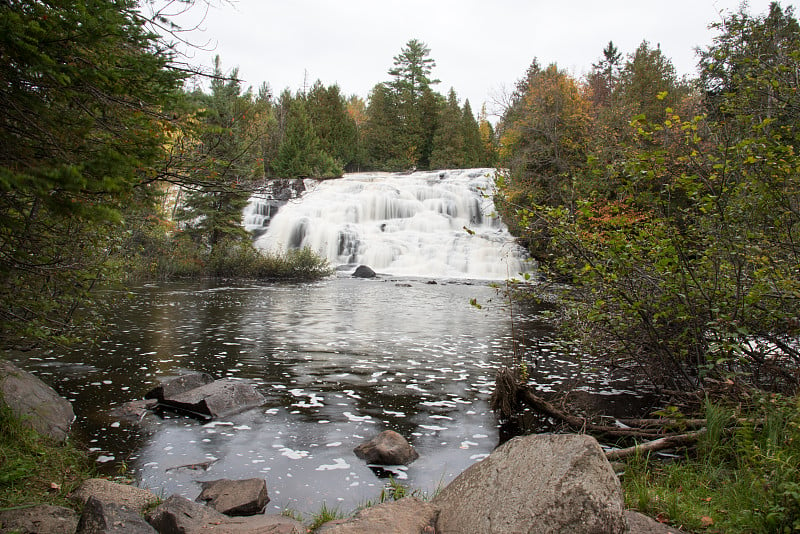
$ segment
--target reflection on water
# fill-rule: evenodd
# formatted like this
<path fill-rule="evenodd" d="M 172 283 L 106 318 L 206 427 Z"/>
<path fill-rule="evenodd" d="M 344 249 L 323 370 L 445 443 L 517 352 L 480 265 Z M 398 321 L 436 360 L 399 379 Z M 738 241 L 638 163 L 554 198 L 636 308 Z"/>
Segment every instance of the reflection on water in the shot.
<path fill-rule="evenodd" d="M 392 469 L 393 476 L 414 487 L 431 492 L 492 451 L 499 439 L 497 420 L 487 405 L 497 365 L 507 360 L 512 348 L 510 317 L 493 289 L 483 284 L 451 283 L 428 284 L 423 280 L 362 280 L 341 276 L 317 283 L 230 286 L 193 284 L 169 284 L 138 288 L 108 317 L 110 334 L 95 347 L 84 348 L 62 355 L 19 362 L 52 383 L 58 391 L 73 401 L 78 415 L 77 429 L 107 471 L 131 468 L 141 485 L 194 498 L 200 493 L 199 481 L 226 478 L 265 477 L 273 510 L 317 511 L 321 502 L 349 511 L 368 499 L 376 499 L 384 481 L 352 453 L 354 446 L 388 428 L 408 437 L 421 456 L 413 465 Z M 180 416 L 149 416 L 137 424 L 110 416 L 109 408 L 143 396 L 163 376 L 175 375 L 186 369 L 254 382 L 268 400 L 264 407 L 206 424 Z M 572 381 L 580 373 L 578 360 L 558 354 L 549 340 L 547 330 L 534 311 L 514 318 L 534 378 L 545 388 Z M 607 377 L 588 375 L 591 387 L 611 392 Z M 481 310 L 469 305 L 472 297 L 485 305 Z M 207 469 L 180 466 L 209 462 Z"/>

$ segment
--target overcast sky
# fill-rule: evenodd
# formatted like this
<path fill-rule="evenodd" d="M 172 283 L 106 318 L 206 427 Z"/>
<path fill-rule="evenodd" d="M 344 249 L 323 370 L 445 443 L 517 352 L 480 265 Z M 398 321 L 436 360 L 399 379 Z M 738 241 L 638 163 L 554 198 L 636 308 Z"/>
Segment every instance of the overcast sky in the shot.
<path fill-rule="evenodd" d="M 190 35 L 194 43 L 208 43 L 209 51 L 194 50 L 191 61 L 209 67 L 215 54 L 220 54 L 225 71 L 237 66 L 246 86 L 256 88 L 265 80 L 276 94 L 285 88 L 296 91 L 320 78 L 325 85 L 338 84 L 344 94 L 366 97 L 375 84 L 389 79 L 387 71 L 406 42 L 415 37 L 428 45 L 436 65 L 432 75 L 442 81 L 436 89 L 444 94 L 453 86 L 462 102 L 467 97 L 476 113 L 485 101 L 491 113 L 492 102 L 521 78 L 535 56 L 543 66 L 554 62 L 579 78 L 601 57 L 603 49 L 610 40 L 627 56 L 644 40 L 659 46 L 681 74 L 696 75 L 696 48 L 709 45 L 715 33 L 707 26 L 722 19 L 720 13 L 738 10 L 739 0 L 497 0 L 491 3 L 472 0 L 240 0 L 210 8 L 199 31 Z M 754 15 L 767 12 L 769 0 L 750 0 L 748 11 Z M 795 7 L 798 2 L 782 1 L 782 7 Z M 202 11 L 196 6 L 194 12 L 195 20 Z M 183 26 L 192 25 L 189 19 L 183 19 Z"/>

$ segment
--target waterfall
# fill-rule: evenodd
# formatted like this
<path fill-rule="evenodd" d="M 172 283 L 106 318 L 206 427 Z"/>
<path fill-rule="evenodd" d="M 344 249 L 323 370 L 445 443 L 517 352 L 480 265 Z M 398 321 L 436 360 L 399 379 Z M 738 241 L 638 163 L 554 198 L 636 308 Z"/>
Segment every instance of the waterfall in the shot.
<path fill-rule="evenodd" d="M 290 201 L 273 214 L 265 233 L 255 240 L 256 247 L 269 252 L 281 252 L 289 249 L 309 247 L 324 257 L 335 267 L 367 265 L 380 273 L 402 276 L 485 279 L 503 279 L 532 269 L 523 249 L 518 246 L 494 212 L 492 196 L 494 186 L 492 169 L 472 169 L 413 173 L 409 174 L 365 173 L 346 174 L 343 178 L 318 182 L 296 200 Z M 247 213 L 258 213 L 264 210 L 254 196 Z"/>

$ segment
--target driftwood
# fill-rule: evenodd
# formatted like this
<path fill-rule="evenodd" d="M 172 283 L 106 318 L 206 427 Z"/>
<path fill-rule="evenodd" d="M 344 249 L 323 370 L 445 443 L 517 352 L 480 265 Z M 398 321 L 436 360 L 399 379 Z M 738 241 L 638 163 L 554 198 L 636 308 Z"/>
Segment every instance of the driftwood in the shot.
<path fill-rule="evenodd" d="M 703 427 L 707 422 L 703 419 L 627 419 L 619 420 L 621 426 L 596 424 L 586 419 L 567 412 L 539 396 L 529 387 L 520 383 L 511 369 L 503 368 L 497 372 L 496 386 L 491 399 L 491 408 L 505 418 L 510 418 L 523 404 L 542 414 L 562 422 L 574 430 L 616 438 L 625 437 L 652 440 L 627 448 L 610 451 L 605 454 L 611 460 L 619 460 L 637 453 L 646 453 L 691 444 L 706 432 L 705 428 L 682 434 L 667 433 L 666 428 L 681 429 Z"/>
<path fill-rule="evenodd" d="M 673 448 L 686 445 L 690 445 L 697 441 L 700 437 L 706 433 L 706 429 L 702 429 L 697 431 L 689 433 L 665 437 L 626 448 L 606 451 L 606 458 L 610 461 L 621 460 L 637 454 L 653 452 L 661 450 Z"/>

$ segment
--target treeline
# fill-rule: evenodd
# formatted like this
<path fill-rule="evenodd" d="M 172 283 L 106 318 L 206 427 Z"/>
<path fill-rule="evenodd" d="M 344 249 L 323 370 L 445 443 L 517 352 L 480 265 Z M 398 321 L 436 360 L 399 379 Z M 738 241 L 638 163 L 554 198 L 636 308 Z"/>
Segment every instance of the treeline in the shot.
<path fill-rule="evenodd" d="M 430 78 L 435 62 L 429 57 L 430 49 L 419 40 L 410 40 L 394 59 L 394 66 L 388 70 L 391 80 L 377 84 L 365 100 L 358 95 L 344 96 L 337 85 L 325 86 L 319 79 L 310 87 L 292 93 L 288 88 L 275 97 L 268 83 L 264 82 L 255 94 L 249 89 L 243 92 L 236 69 L 225 73 L 217 56 L 212 76 L 211 95 L 198 89 L 190 93 L 190 98 L 200 106 L 225 106 L 224 100 L 243 99 L 253 111 L 236 116 L 236 121 L 246 122 L 252 137 L 242 141 L 253 143 L 249 161 L 260 161 L 264 178 L 337 177 L 346 172 L 371 170 L 404 171 L 412 169 L 488 167 L 496 163 L 496 142 L 492 126 L 486 119 L 485 110 L 476 118 L 468 100 L 461 104 L 453 88 L 445 96 L 432 89 L 440 81 Z"/>
<path fill-rule="evenodd" d="M 717 24 L 713 44 L 699 53 L 699 78 L 680 79 L 663 52 L 645 42 L 624 58 L 611 42 L 585 79 L 576 79 L 554 65 L 543 67 L 535 61 L 518 84 L 498 127 L 502 172 L 497 206 L 540 263 L 549 280 L 568 281 L 572 289 L 563 324 L 583 346 L 622 366 L 639 368 L 653 384 L 686 391 L 714 384 L 743 382 L 765 388 L 795 391 L 798 384 L 800 317 L 800 83 L 800 28 L 792 10 L 773 2 L 768 13 L 754 17 L 743 9 Z"/>

